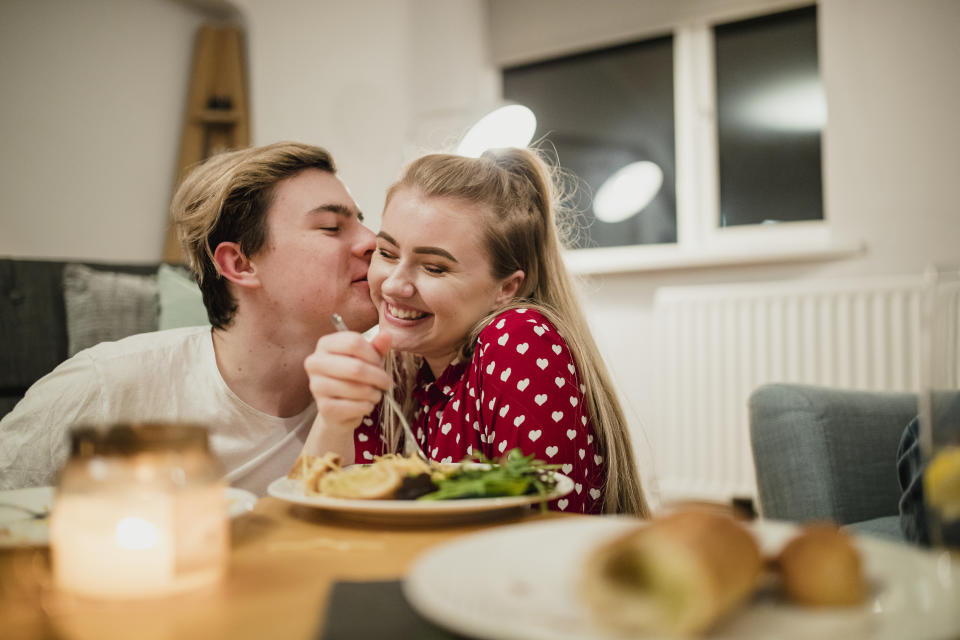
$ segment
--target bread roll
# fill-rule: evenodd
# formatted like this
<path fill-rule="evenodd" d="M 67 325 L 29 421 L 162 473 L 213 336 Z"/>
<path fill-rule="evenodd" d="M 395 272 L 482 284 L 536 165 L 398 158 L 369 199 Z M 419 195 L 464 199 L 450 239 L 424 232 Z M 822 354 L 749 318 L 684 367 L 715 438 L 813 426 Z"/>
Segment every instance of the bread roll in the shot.
<path fill-rule="evenodd" d="M 703 632 L 752 593 L 762 569 L 760 550 L 751 533 L 728 516 L 704 511 L 681 511 L 656 520 L 598 548 L 589 556 L 581 585 L 583 596 L 598 620 L 603 624 L 628 633 L 650 632 L 673 635 L 687 635 Z"/>
<path fill-rule="evenodd" d="M 780 571 L 784 589 L 789 599 L 799 604 L 819 606 L 833 606 L 854 605 L 862 603 L 867 593 L 866 582 L 862 573 L 860 557 L 849 536 L 830 523 L 804 526 L 801 532 L 786 544 L 779 555 L 777 563 Z"/>

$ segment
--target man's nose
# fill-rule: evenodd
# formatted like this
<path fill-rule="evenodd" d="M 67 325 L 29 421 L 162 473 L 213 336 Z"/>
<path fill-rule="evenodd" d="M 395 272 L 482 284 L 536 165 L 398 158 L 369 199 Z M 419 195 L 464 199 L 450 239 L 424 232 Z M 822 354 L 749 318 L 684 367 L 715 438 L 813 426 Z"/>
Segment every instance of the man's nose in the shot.
<path fill-rule="evenodd" d="M 376 247 L 376 236 L 370 229 L 362 225 L 358 225 L 358 236 L 353 245 L 354 254 L 364 258 L 369 261 Z"/>

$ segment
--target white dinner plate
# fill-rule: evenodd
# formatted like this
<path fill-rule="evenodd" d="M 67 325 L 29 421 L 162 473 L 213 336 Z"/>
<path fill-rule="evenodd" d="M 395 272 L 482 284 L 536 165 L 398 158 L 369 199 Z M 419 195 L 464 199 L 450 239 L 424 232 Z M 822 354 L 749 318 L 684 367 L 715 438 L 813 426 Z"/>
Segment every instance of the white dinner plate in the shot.
<path fill-rule="evenodd" d="M 46 486 L 0 491 L 0 548 L 19 546 L 43 546 L 49 543 L 48 518 L 35 519 L 22 510 L 3 505 L 19 505 L 41 513 L 49 513 L 54 503 L 55 491 L 54 487 Z M 252 510 L 257 500 L 256 495 L 246 490 L 230 487 L 225 490 L 227 501 L 227 514 L 232 518 Z"/>
<path fill-rule="evenodd" d="M 418 524 L 437 524 L 473 521 L 499 516 L 509 511 L 528 507 L 544 500 L 538 495 L 528 495 L 512 497 L 476 498 L 431 501 L 411 500 L 369 500 L 345 499 L 315 495 L 307 495 L 298 481 L 283 477 L 272 482 L 267 489 L 269 495 L 289 502 L 334 512 L 337 516 L 364 522 Z M 555 473 L 557 484 L 552 492 L 544 496 L 547 501 L 564 497 L 573 490 L 574 482 L 563 474 Z"/>
<path fill-rule="evenodd" d="M 601 543 L 640 524 L 637 520 L 618 517 L 592 517 L 511 525 L 463 537 L 428 551 L 414 563 L 403 584 L 406 599 L 424 617 L 457 633 L 480 639 L 569 640 L 611 640 L 624 638 L 603 628 L 592 617 L 578 593 L 578 584 L 587 553 Z M 956 638 L 960 625 L 960 565 L 944 552 L 937 553 L 865 536 L 855 538 L 871 588 L 870 598 L 861 606 L 848 608 L 811 608 L 788 604 L 773 584 L 760 588 L 750 602 L 722 621 L 707 637 L 783 639 L 837 638 L 925 639 Z M 765 555 L 776 553 L 797 528 L 789 523 L 764 521 L 751 525 Z"/>

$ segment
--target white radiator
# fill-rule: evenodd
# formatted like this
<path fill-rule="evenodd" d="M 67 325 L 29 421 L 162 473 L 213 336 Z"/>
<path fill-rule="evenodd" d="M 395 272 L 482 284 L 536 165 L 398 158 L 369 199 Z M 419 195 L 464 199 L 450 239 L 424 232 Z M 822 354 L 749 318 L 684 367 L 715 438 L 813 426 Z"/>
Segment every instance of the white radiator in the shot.
<path fill-rule="evenodd" d="M 699 498 L 725 501 L 735 496 L 756 497 L 756 487 L 749 441 L 747 400 L 752 390 L 767 382 L 790 382 L 869 390 L 919 390 L 918 348 L 922 278 L 781 283 L 661 288 L 654 297 L 654 338 L 657 342 L 656 411 L 647 428 L 656 457 L 662 498 L 666 500 Z"/>

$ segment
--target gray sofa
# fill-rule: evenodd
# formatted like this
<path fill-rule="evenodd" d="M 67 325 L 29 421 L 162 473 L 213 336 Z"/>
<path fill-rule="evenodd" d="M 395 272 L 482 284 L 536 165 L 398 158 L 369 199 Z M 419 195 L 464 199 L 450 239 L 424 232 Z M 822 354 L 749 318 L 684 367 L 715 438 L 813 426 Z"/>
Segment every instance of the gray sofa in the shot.
<path fill-rule="evenodd" d="M 67 261 L 0 258 L 0 417 L 9 412 L 33 383 L 76 352 L 104 340 L 115 340 L 137 333 L 207 322 L 198 289 L 184 269 L 167 265 L 82 263 Z"/>
<path fill-rule="evenodd" d="M 830 520 L 858 531 L 901 540 L 898 509 L 900 490 L 896 466 L 899 441 L 906 426 L 917 413 L 917 395 L 905 393 L 855 391 L 794 384 L 768 384 L 755 389 L 749 400 L 750 432 L 761 512 L 764 517 L 795 521 Z"/>

